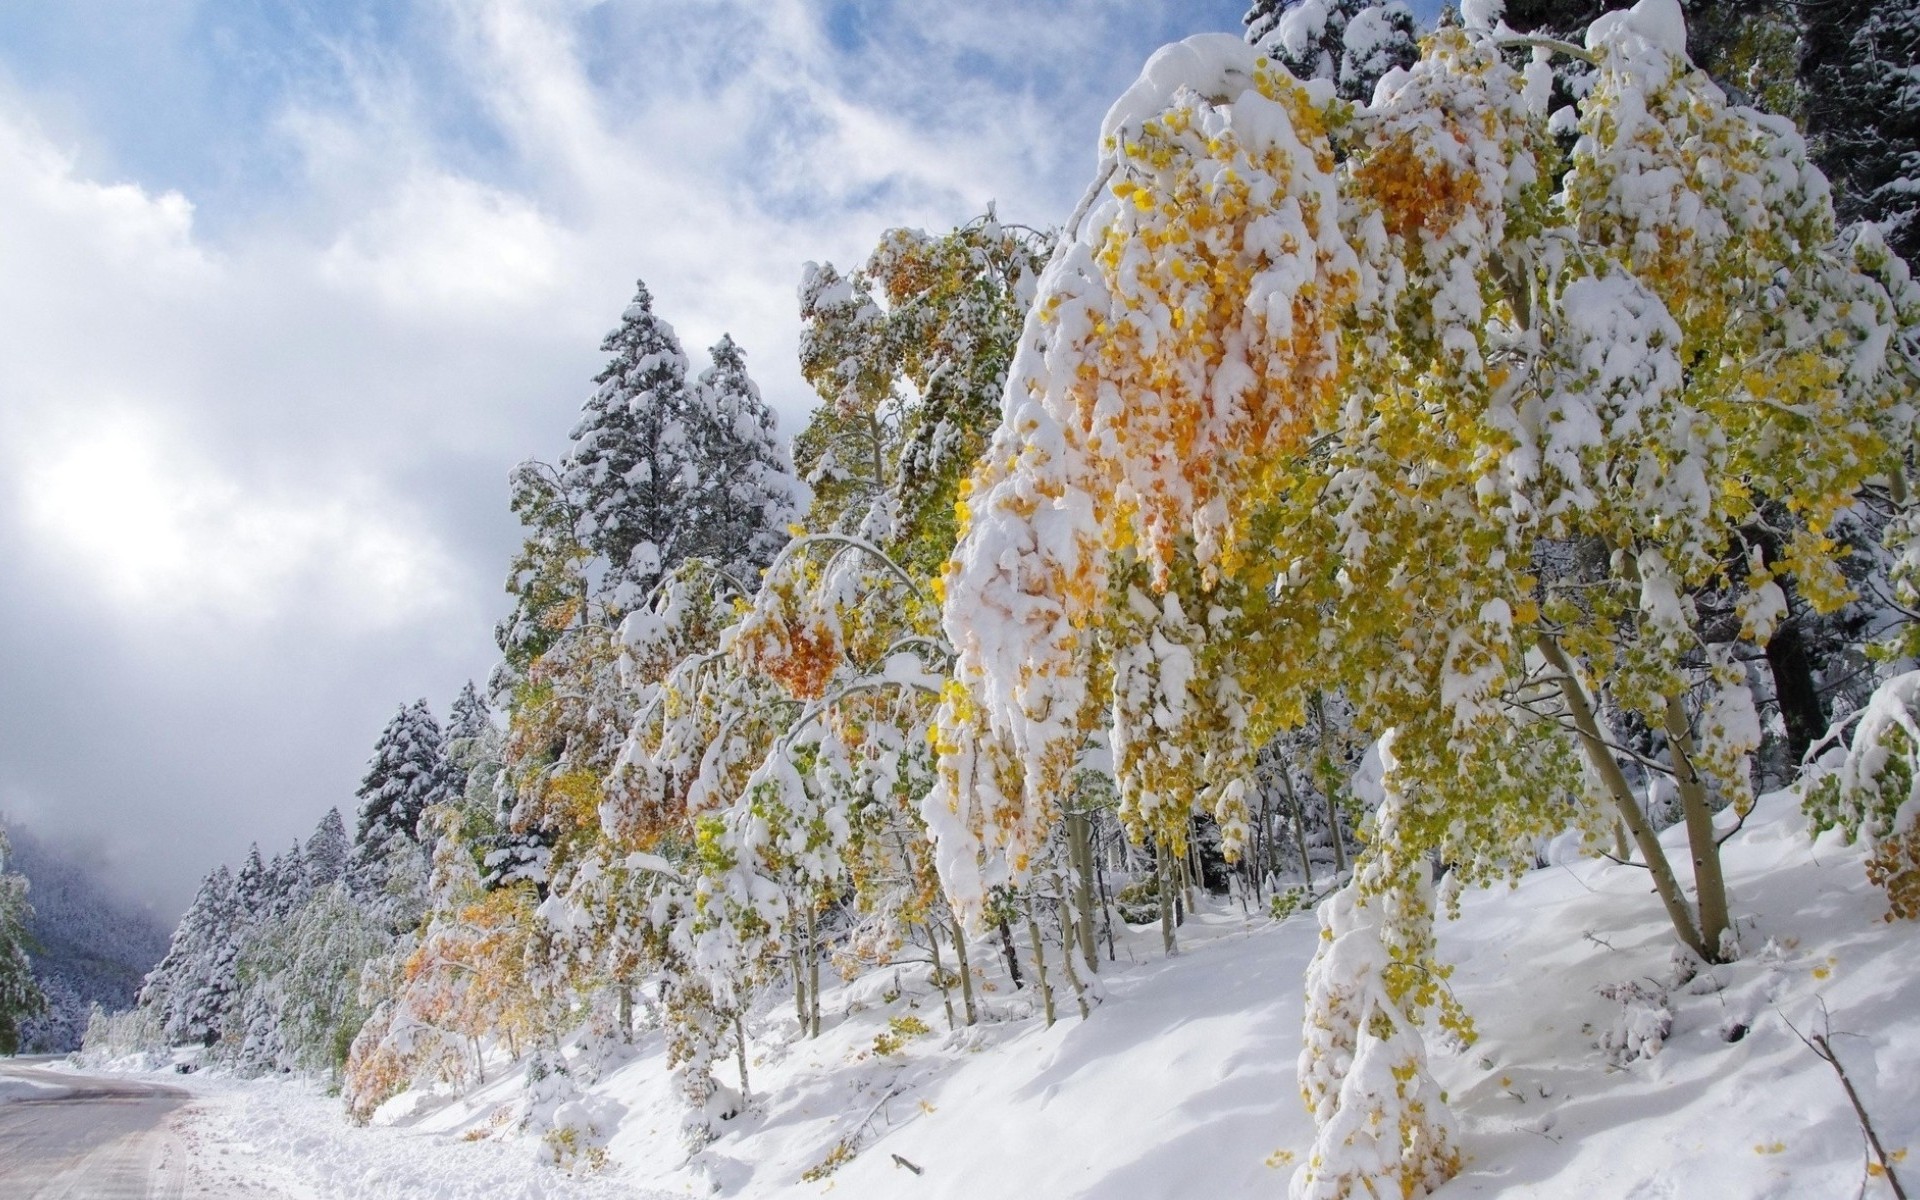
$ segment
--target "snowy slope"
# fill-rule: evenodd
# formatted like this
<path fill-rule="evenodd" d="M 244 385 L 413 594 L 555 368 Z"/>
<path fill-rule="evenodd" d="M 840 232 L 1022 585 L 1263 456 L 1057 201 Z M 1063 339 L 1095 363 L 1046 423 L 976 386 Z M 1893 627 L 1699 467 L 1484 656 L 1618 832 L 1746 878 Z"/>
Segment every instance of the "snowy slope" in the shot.
<path fill-rule="evenodd" d="M 1312 1134 L 1295 1087 L 1303 972 L 1318 937 L 1310 916 L 1279 923 L 1221 909 L 1187 922 L 1178 958 L 1159 956 L 1156 930 L 1136 934 L 1102 976 L 1104 999 L 1085 1023 L 1060 987 L 1060 1019 L 1050 1031 L 1033 1012 L 1034 997 L 993 975 L 992 1022 L 948 1035 L 939 1000 L 903 973 L 880 972 L 830 993 L 822 1038 L 802 1042 L 789 1012 L 761 1013 L 749 1072 L 756 1104 L 689 1162 L 657 1038 L 643 1041 L 585 1097 L 607 1127 L 610 1162 L 601 1173 L 571 1179 L 539 1164 L 547 1149 L 511 1126 L 522 1079 L 512 1071 L 465 1097 L 401 1099 L 373 1130 L 347 1129 L 328 1102 L 285 1083 L 218 1084 L 206 1107 L 214 1144 L 242 1145 L 276 1167 L 289 1194 L 430 1196 L 595 1194 L 875 1197 L 1224 1197 L 1281 1195 Z M 1865 882 L 1858 852 L 1828 838 L 1810 844 L 1790 798 L 1768 797 L 1726 848 L 1744 950 L 1741 961 L 1678 981 L 1661 909 L 1639 869 L 1585 861 L 1535 871 L 1517 889 L 1467 895 L 1461 920 L 1442 929 L 1442 956 L 1459 965 L 1452 984 L 1481 1030 L 1473 1047 L 1434 1048 L 1431 1063 L 1462 1124 L 1468 1166 L 1440 1197 L 1853 1197 L 1864 1180 L 1863 1140 L 1837 1076 L 1792 1032 L 1828 1033 L 1890 1151 L 1920 1145 L 1920 927 L 1882 923 L 1883 901 Z M 1635 1059 L 1601 1048 L 1612 1034 L 1657 1032 L 1662 998 L 1672 1024 L 1658 1053 Z M 882 1055 L 873 1040 L 901 1015 L 917 1016 L 934 1031 Z M 827 1176 L 802 1179 L 844 1144 L 854 1151 Z M 1598 989 L 1637 982 L 1629 1007 Z"/>

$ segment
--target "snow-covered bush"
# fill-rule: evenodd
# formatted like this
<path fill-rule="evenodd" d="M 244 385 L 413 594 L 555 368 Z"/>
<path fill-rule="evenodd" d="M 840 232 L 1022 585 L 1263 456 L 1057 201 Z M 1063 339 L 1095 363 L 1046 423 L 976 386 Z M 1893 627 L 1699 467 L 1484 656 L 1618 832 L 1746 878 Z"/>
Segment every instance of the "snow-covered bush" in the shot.
<path fill-rule="evenodd" d="M 1885 890 L 1889 900 L 1888 918 L 1920 919 L 1920 671 L 1896 676 L 1877 689 L 1860 715 L 1847 750 L 1829 752 L 1804 787 L 1805 808 L 1814 833 L 1836 828 L 1848 842 L 1864 839 L 1868 846 L 1867 873 L 1870 880 Z"/>
<path fill-rule="evenodd" d="M 1319 906 L 1322 943 L 1308 971 L 1306 1011 L 1298 1070 L 1302 1092 L 1317 1129 L 1314 1147 L 1291 1181 L 1290 1200 L 1346 1200 L 1350 1197 L 1396 1195 L 1410 1198 L 1427 1194 L 1458 1172 L 1461 1162 L 1457 1131 L 1441 1093 L 1428 1071 L 1420 1033 L 1389 995 L 1383 981 L 1390 964 L 1375 912 L 1356 884 L 1349 884 Z"/>
<path fill-rule="evenodd" d="M 1667 990 L 1648 981 L 1629 980 L 1601 986 L 1599 993 L 1619 1006 L 1607 1026 L 1601 1030 L 1598 1046 L 1610 1061 L 1620 1066 L 1658 1054 L 1672 1030 L 1673 1015 L 1667 1003 Z"/>

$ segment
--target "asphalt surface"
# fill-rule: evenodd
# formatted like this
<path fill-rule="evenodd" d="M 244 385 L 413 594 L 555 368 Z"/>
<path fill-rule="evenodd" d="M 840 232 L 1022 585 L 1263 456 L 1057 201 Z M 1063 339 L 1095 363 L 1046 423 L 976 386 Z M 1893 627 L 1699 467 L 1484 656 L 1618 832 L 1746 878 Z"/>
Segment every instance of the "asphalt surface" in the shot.
<path fill-rule="evenodd" d="M 187 1152 L 167 1118 L 191 1098 L 181 1089 L 120 1078 L 87 1076 L 37 1067 L 26 1061 L 0 1059 L 0 1093 L 12 1094 L 3 1084 L 9 1078 L 52 1086 L 33 1090 L 26 1097 L 0 1101 L 0 1196 L 10 1200 L 182 1200 L 186 1193 Z"/>

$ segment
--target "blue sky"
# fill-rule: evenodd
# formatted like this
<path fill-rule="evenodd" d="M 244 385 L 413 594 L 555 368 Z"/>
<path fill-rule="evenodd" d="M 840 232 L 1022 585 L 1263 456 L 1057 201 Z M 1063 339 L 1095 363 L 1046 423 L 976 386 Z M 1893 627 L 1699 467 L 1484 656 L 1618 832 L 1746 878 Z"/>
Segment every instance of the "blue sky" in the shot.
<path fill-rule="evenodd" d="M 441 714 L 463 681 L 488 672 L 506 562 L 518 538 L 505 504 L 505 473 L 520 458 L 557 456 L 600 362 L 598 341 L 644 277 L 699 368 L 704 348 L 731 331 L 791 434 L 811 403 L 796 370 L 795 287 L 807 259 L 856 264 L 889 226 L 951 227 L 996 201 L 1003 218 L 1042 226 L 1061 220 L 1091 176 L 1099 118 L 1158 44 L 1193 32 L 1239 30 L 1240 0 L 985 0 L 961 5 L 809 0 L 62 0 L 0 6 L 0 463 L 0 663 L 0 810 L 40 831 L 88 837 L 139 892 L 174 910 L 213 863 L 286 846 L 336 803 L 347 811 L 375 735 L 397 706 L 424 694 Z"/>

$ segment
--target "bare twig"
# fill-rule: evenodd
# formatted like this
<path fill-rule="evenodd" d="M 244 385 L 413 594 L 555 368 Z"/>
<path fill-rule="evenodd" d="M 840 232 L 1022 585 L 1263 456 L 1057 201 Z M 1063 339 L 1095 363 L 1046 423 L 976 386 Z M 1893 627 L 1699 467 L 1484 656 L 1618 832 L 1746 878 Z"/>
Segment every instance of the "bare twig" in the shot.
<path fill-rule="evenodd" d="M 1908 1200 L 1907 1195 L 1868 1115 L 1843 1065 L 1829 1043 L 1829 1033 L 1805 1035 L 1782 1015 L 1782 1019 L 1791 1031 L 1821 1059 L 1830 1065 L 1837 1075 L 1850 1102 L 1872 1156 L 1887 1180 L 1897 1200 Z M 1827 1023 L 1825 1005 L 1822 1000 L 1823 1025 Z"/>
<path fill-rule="evenodd" d="M 896 1166 L 903 1167 L 917 1175 L 922 1175 L 925 1169 L 906 1159 L 897 1153 L 892 1153 L 891 1157 Z"/>
<path fill-rule="evenodd" d="M 1647 864 L 1623 859 L 1611 853 L 1604 851 L 1595 851 L 1598 856 L 1619 865 L 1645 870 L 1652 870 Z"/>

